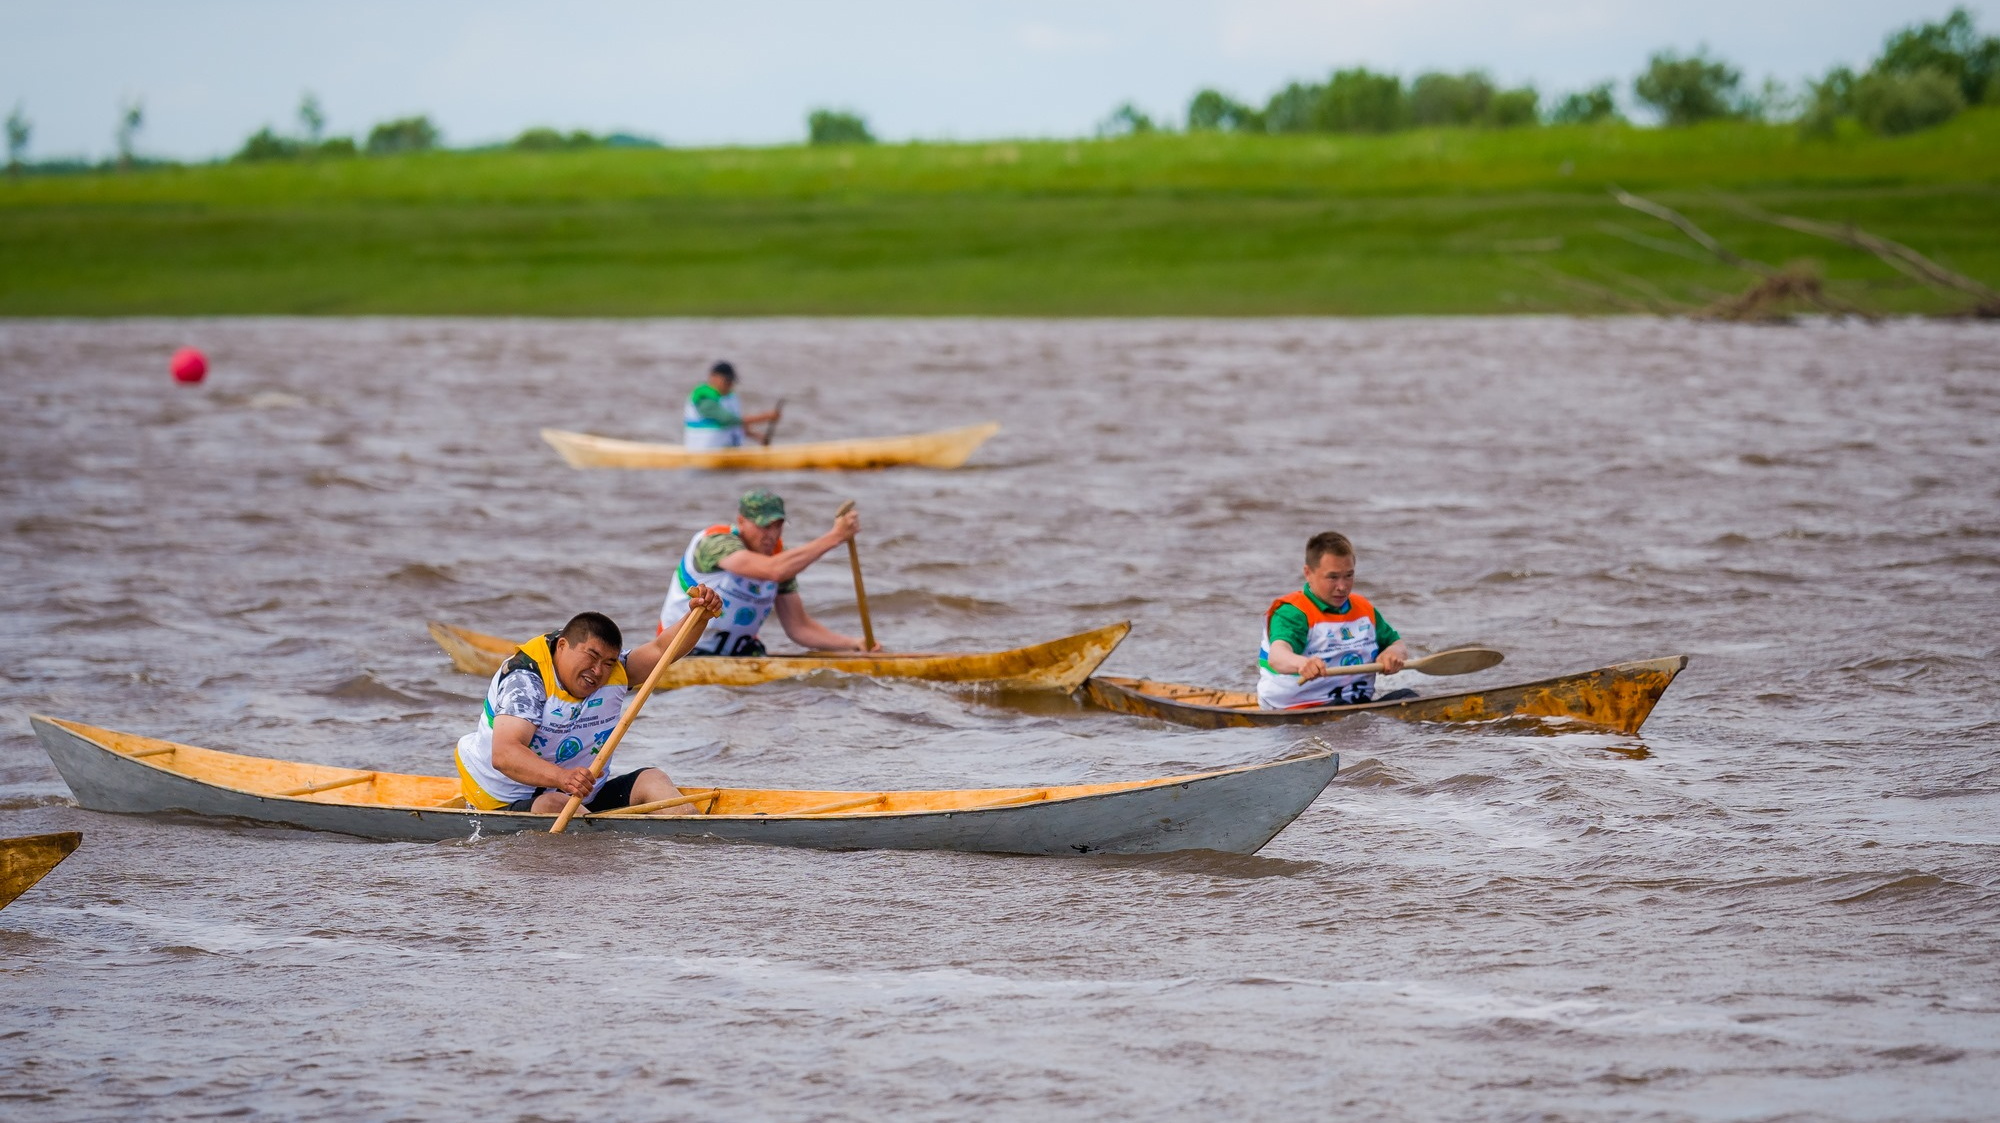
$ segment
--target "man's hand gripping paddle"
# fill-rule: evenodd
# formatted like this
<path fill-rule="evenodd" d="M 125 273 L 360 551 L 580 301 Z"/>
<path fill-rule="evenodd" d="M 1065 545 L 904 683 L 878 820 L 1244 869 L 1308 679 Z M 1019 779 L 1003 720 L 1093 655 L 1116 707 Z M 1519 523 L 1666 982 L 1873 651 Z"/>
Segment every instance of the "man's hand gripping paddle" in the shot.
<path fill-rule="evenodd" d="M 614 752 L 658 682 L 667 666 L 681 658 L 694 646 L 708 621 L 719 613 L 704 606 L 696 606 L 677 630 L 671 643 L 625 709 L 603 749 L 597 753 L 589 769 L 593 781 L 603 775 Z M 550 833 L 562 833 L 581 806 L 584 797 L 572 795 L 550 829 Z"/>

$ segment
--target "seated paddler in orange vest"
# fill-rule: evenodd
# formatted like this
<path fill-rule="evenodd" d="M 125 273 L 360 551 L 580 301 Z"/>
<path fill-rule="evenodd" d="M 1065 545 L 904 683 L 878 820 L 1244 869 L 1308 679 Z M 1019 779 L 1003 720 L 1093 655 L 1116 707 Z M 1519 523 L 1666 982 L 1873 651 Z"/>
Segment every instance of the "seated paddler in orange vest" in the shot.
<path fill-rule="evenodd" d="M 822 625 L 807 612 L 798 590 L 798 575 L 830 551 L 853 538 L 859 529 L 858 514 L 850 510 L 836 519 L 828 532 L 804 545 L 787 550 L 782 540 L 786 514 L 783 498 L 759 488 L 742 495 L 734 524 L 712 525 L 696 533 L 685 550 L 661 609 L 660 628 L 666 633 L 686 614 L 690 589 L 706 586 L 721 596 L 721 614 L 710 621 L 691 655 L 762 656 L 767 651 L 758 633 L 774 613 L 788 638 L 813 651 L 867 651 L 862 639 L 838 633 Z"/>
<path fill-rule="evenodd" d="M 490 680 L 480 723 L 458 742 L 455 753 L 463 798 L 478 810 L 559 813 L 571 795 L 581 797 L 591 813 L 678 797 L 682 791 L 658 768 L 643 768 L 616 776 L 592 777 L 589 766 L 609 739 L 632 692 L 646 680 L 661 659 L 678 659 L 686 650 L 673 648 L 674 631 L 621 654 L 622 636 L 616 623 L 597 612 L 577 614 L 560 630 L 526 641 Z M 710 589 L 696 589 L 689 605 L 717 611 L 720 598 Z"/>
<path fill-rule="evenodd" d="M 1379 662 L 1383 672 L 1393 674 L 1407 664 L 1408 652 L 1400 637 L 1369 600 L 1353 592 L 1356 563 L 1354 547 L 1346 536 L 1330 531 L 1314 535 L 1306 545 L 1303 587 L 1273 602 L 1266 613 L 1259 662 L 1258 698 L 1261 709 L 1277 709 L 1356 704 L 1414 696 L 1414 691 L 1399 690 L 1377 698 L 1374 674 L 1343 675 L 1340 668 Z"/>

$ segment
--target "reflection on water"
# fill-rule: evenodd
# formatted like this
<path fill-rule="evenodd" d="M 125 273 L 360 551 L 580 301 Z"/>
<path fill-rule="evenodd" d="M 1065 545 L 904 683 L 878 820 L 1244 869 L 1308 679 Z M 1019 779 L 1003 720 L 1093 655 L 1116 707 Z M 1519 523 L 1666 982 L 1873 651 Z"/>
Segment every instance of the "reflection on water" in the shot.
<path fill-rule="evenodd" d="M 2000 620 L 2000 347 L 1988 326 L 1916 323 L 1753 329 L 1651 321 L 168 321 L 0 323 L 3 619 L 19 650 L 0 670 L 0 834 L 81 828 L 86 847 L 0 916 L 0 1092 L 8 1119 L 247 1114 L 304 1119 L 438 1117 L 476 1097 L 508 1118 L 781 1116 L 1975 1118 L 2000 1070 L 2000 767 L 1993 762 L 1994 624 Z M 819 676 L 749 689 L 691 688 L 651 702 L 626 752 L 692 783 L 828 787 L 1010 785 L 1138 776 L 1284 756 L 1320 740 L 1343 753 L 1342 778 L 1261 855 L 1047 860 L 975 855 L 802 852 L 587 836 L 386 845 L 238 823 L 80 813 L 26 729 L 39 711 L 199 744 L 357 767 L 449 773 L 447 745 L 475 719 L 480 681 L 453 674 L 422 628 L 426 617 L 521 636 L 593 607 L 643 630 L 685 540 L 755 483 L 786 495 L 798 538 L 858 499 L 876 632 L 900 649 L 1006 648 L 1132 618 L 1108 672 L 1248 687 L 1260 612 L 1292 582 L 1307 533 L 1340 528 L 1360 543 L 1360 587 L 1421 650 L 1484 643 L 1509 652 L 1481 685 L 1684 651 L 1694 657 L 1639 739 L 1509 722 L 1466 732 L 1363 719 L 1312 730 L 1191 730 L 1086 710 L 1071 701 Z M 534 435 L 544 425 L 671 439 L 691 380 L 717 356 L 736 360 L 751 406 L 786 397 L 786 439 L 810 440 L 1001 420 L 1007 427 L 965 471 L 744 475 L 569 471 Z M 858 626 L 839 554 L 803 578 L 808 606 L 836 629 Z M 172 386 L 163 359 L 188 341 L 210 351 L 210 385 Z"/>

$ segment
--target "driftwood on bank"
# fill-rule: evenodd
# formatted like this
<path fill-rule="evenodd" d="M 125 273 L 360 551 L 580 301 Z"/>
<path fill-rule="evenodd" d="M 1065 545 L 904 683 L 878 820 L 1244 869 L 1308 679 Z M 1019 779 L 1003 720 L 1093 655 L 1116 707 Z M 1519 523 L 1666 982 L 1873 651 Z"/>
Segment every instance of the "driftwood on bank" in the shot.
<path fill-rule="evenodd" d="M 1620 204 L 1670 223 L 1725 264 L 1767 277 L 1778 273 L 1779 269 L 1764 263 L 1745 258 L 1731 251 L 1685 216 L 1670 208 L 1613 187 L 1610 192 Z"/>
<path fill-rule="evenodd" d="M 1726 197 L 1725 202 L 1744 216 L 1799 232 L 1832 240 L 1872 253 L 1892 267 L 1938 290 L 1970 295 L 1975 301 L 1970 313 L 1983 318 L 2000 317 L 2000 294 L 1975 279 L 1947 268 L 1908 246 L 1868 232 L 1851 223 L 1837 224 L 1765 211 L 1743 200 Z"/>
<path fill-rule="evenodd" d="M 1782 318 L 1785 308 L 1800 302 L 1832 313 L 1873 318 L 1871 314 L 1828 295 L 1817 272 L 1800 264 L 1779 268 L 1735 253 L 1679 211 L 1614 187 L 1610 192 L 1621 205 L 1670 223 L 1724 264 L 1756 275 L 1760 280 L 1741 293 L 1723 298 L 1692 314 L 1697 318 L 1743 321 Z"/>

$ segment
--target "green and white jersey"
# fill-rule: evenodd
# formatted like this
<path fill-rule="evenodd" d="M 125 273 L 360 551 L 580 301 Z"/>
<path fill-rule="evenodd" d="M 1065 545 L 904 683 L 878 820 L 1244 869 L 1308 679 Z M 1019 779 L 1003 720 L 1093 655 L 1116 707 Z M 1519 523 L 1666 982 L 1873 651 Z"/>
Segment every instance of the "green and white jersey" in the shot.
<path fill-rule="evenodd" d="M 733 655 L 746 651 L 774 610 L 778 595 L 798 592 L 796 577 L 780 582 L 751 579 L 721 568 L 720 561 L 728 555 L 749 548 L 727 524 L 716 524 L 697 533 L 688 545 L 661 610 L 659 629 L 661 633 L 684 618 L 690 606 L 689 590 L 696 585 L 705 585 L 715 590 L 722 599 L 722 613 L 708 622 L 693 652 L 698 654 Z"/>
<path fill-rule="evenodd" d="M 735 392 L 725 395 L 704 381 L 692 391 L 684 409 L 684 443 L 686 447 L 699 449 L 737 447 L 745 443 L 740 402 Z"/>
<path fill-rule="evenodd" d="M 1264 634 L 1260 644 L 1258 697 L 1261 708 L 1274 709 L 1365 703 L 1374 699 L 1375 674 L 1341 675 L 1335 668 L 1371 663 L 1382 649 L 1398 641 L 1399 635 L 1365 597 L 1355 594 L 1338 606 L 1323 601 L 1307 586 L 1274 601 L 1267 613 Z M 1269 667 L 1271 644 L 1282 640 L 1296 654 L 1321 660 L 1331 672 L 1308 683 L 1300 683 L 1298 674 L 1280 674 Z"/>

